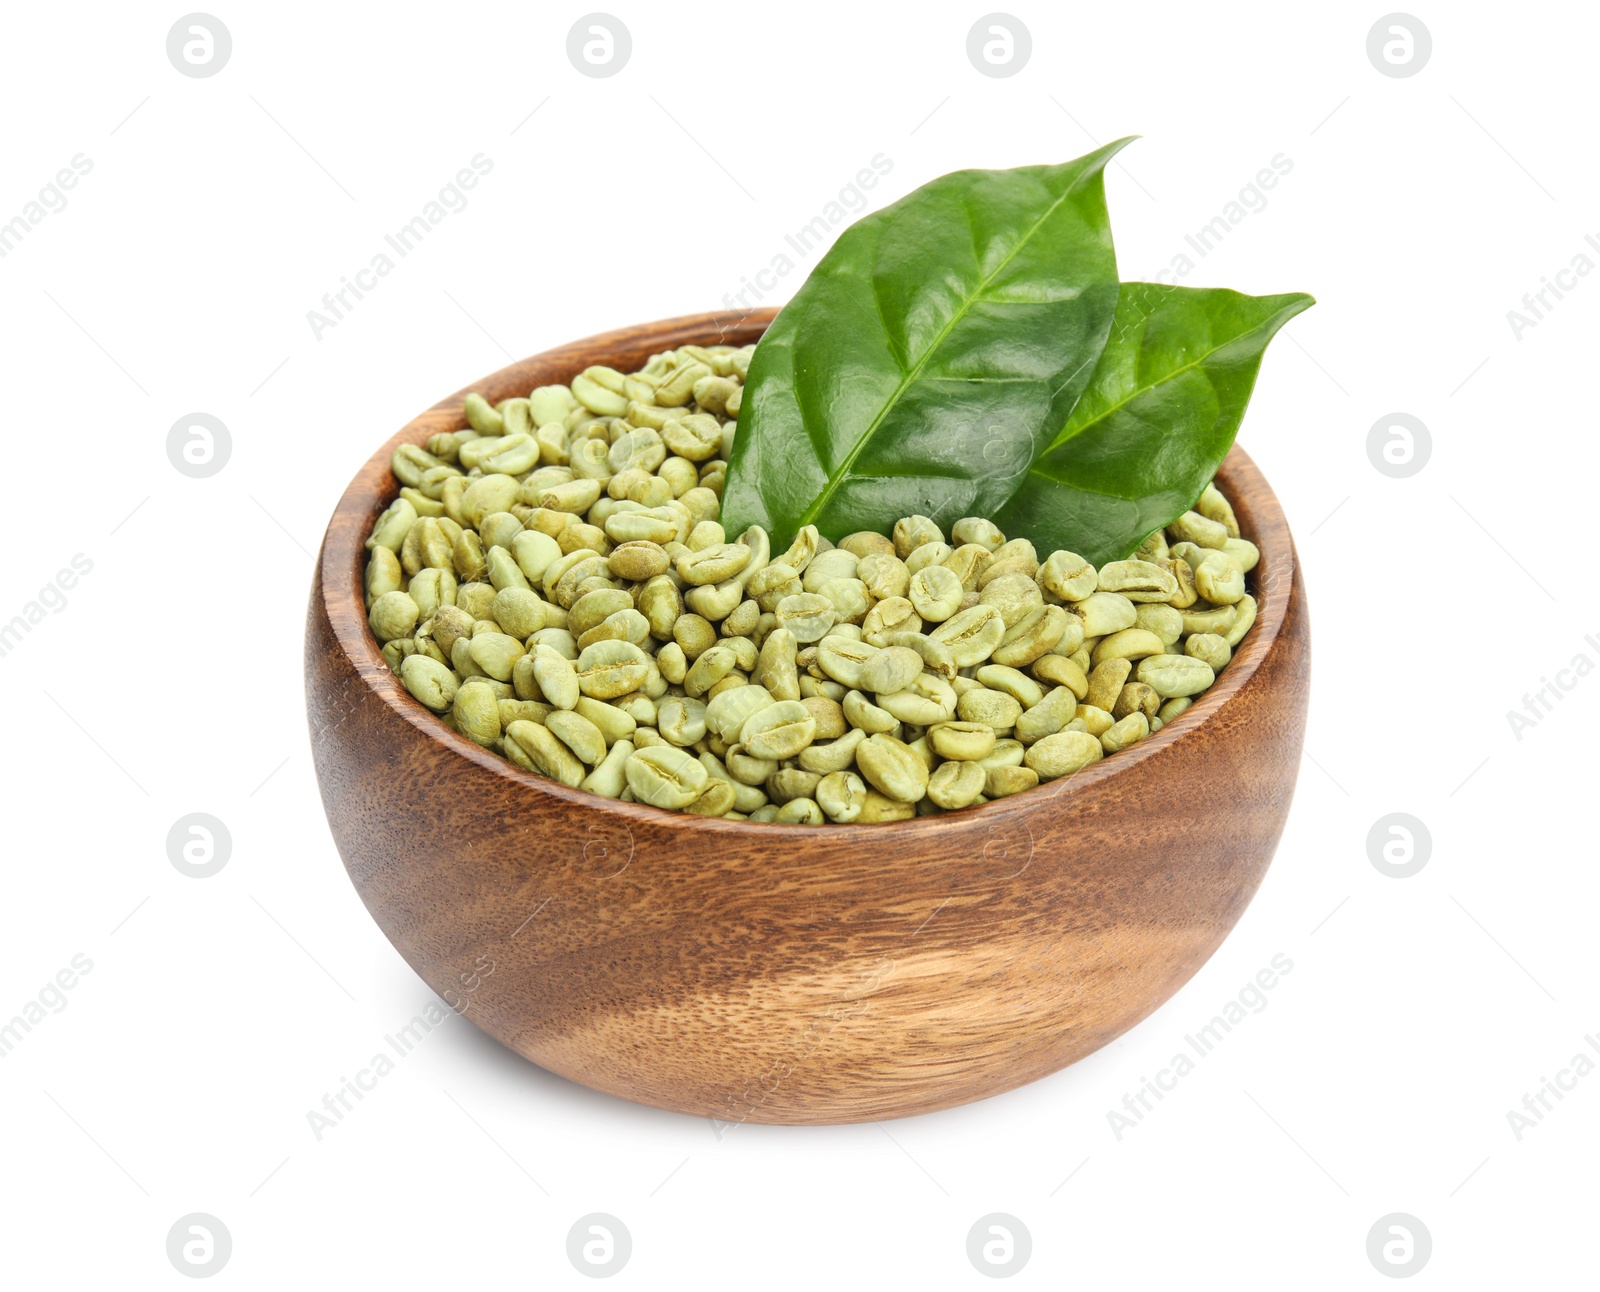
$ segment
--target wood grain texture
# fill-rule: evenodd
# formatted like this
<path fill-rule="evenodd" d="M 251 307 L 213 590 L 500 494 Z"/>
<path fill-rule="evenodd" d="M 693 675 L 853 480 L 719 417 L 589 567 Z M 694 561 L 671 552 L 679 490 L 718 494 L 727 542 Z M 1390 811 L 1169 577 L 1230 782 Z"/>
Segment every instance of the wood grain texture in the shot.
<path fill-rule="evenodd" d="M 388 671 L 365 622 L 361 585 L 365 533 L 398 488 L 387 466 L 394 446 L 462 426 L 461 391 L 419 416 L 372 456 L 338 503 L 318 558 L 306 625 L 306 691 L 315 766 L 330 827 L 353 883 L 384 933 L 427 984 L 489 1034 L 546 1069 L 629 1100 L 734 1122 L 835 1123 L 898 1117 L 953 1106 L 1023 1085 L 1088 1055 L 1146 1017 L 1196 972 L 1229 932 L 1258 887 L 1285 824 L 1299 764 L 1310 676 L 1307 604 L 1291 537 L 1278 503 L 1250 458 L 1235 447 L 1219 480 L 1263 558 L 1252 578 L 1261 616 L 1210 693 L 1156 736 L 1075 776 L 963 812 L 876 826 L 784 827 L 699 818 L 597 798 L 524 772 L 443 727 Z M 743 344 L 758 338 L 772 312 L 689 316 L 597 336 L 521 361 L 472 385 L 492 403 L 603 362 L 629 372 L 657 351 L 687 342 Z"/>

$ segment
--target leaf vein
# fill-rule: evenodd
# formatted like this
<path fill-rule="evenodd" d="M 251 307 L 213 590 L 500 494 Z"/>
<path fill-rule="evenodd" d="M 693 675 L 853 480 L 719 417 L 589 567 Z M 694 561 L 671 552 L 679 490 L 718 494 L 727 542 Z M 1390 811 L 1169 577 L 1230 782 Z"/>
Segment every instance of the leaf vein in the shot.
<path fill-rule="evenodd" d="M 994 269 L 981 280 L 976 289 L 952 315 L 929 346 L 917 359 L 912 369 L 906 373 L 889 399 L 852 446 L 845 458 L 829 476 L 827 486 L 799 518 L 798 527 L 815 522 L 842 483 L 856 459 L 930 359 L 940 348 L 960 321 L 966 317 L 972 306 L 1010 264 L 1042 226 L 1065 203 L 1077 194 L 1081 186 L 1103 173 L 1103 162 L 1101 167 L 1081 175 L 1069 184 L 1029 228 Z"/>

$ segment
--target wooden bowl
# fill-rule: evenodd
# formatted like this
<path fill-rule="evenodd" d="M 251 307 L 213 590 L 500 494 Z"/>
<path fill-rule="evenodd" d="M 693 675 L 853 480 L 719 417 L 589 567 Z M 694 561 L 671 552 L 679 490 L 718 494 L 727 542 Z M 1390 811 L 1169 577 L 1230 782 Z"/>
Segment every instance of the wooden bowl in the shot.
<path fill-rule="evenodd" d="M 1262 880 L 1286 820 L 1300 759 L 1310 669 L 1306 600 L 1290 532 L 1276 499 L 1250 458 L 1235 447 L 1219 480 L 1263 558 L 1252 577 L 1262 613 L 1213 688 L 1181 717 L 1144 742 L 1073 776 L 967 811 L 880 825 L 789 827 L 694 817 L 600 798 L 525 772 L 453 732 L 410 697 L 385 665 L 363 613 L 364 536 L 398 487 L 388 465 L 393 448 L 463 426 L 461 391 L 416 418 L 373 455 L 342 496 L 325 535 L 311 592 L 306 637 L 306 688 L 314 759 L 328 822 L 351 879 L 380 928 L 425 982 L 479 1027 L 533 1062 L 587 1086 L 645 1104 L 733 1122 L 838 1123 L 897 1117 L 959 1105 L 1031 1082 L 1088 1055 L 1148 1016 L 1198 970 L 1232 928 Z M 630 372 L 657 351 L 687 343 L 751 343 L 773 313 L 693 315 L 598 335 L 511 365 L 471 386 L 492 403 L 603 362 Z"/>

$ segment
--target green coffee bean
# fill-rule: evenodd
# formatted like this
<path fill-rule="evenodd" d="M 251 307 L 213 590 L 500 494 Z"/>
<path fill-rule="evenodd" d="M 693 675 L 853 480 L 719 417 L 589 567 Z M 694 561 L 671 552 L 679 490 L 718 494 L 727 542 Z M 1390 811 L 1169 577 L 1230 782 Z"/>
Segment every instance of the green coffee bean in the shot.
<path fill-rule="evenodd" d="M 905 559 L 907 570 L 913 577 L 919 571 L 936 566 L 943 566 L 953 555 L 953 547 L 941 541 L 933 541 L 924 544 L 913 550 Z"/>
<path fill-rule="evenodd" d="M 1075 720 L 1081 722 L 1088 733 L 1097 737 L 1102 735 L 1112 727 L 1116 721 L 1108 710 L 1091 704 L 1080 703 L 1076 708 L 1074 714 Z"/>
<path fill-rule="evenodd" d="M 1246 574 L 1252 571 L 1259 562 L 1260 554 L 1255 544 L 1237 537 L 1229 537 L 1222 550 Z"/>
<path fill-rule="evenodd" d="M 535 648 L 532 670 L 540 692 L 549 703 L 560 709 L 573 709 L 580 694 L 580 686 L 573 662 L 549 646 L 541 644 Z"/>
<path fill-rule="evenodd" d="M 375 600 L 368 615 L 368 622 L 375 636 L 382 642 L 410 636 L 419 620 L 420 609 L 417 603 L 408 593 L 396 591 L 386 592 Z"/>
<path fill-rule="evenodd" d="M 984 686 L 1004 692 L 1016 699 L 1023 708 L 1031 707 L 1043 698 L 1044 691 L 1036 681 L 1017 669 L 999 664 L 981 665 L 975 672 L 976 680 Z"/>
<path fill-rule="evenodd" d="M 767 779 L 766 790 L 771 801 L 782 805 L 796 798 L 812 798 L 821 778 L 819 774 L 792 767 L 782 767 Z"/>
<path fill-rule="evenodd" d="M 809 675 L 803 675 L 800 679 L 801 700 L 820 697 L 841 701 L 847 692 L 843 685 L 827 678 L 818 679 Z"/>
<path fill-rule="evenodd" d="M 767 635 L 761 647 L 755 671 L 755 680 L 767 689 L 775 699 L 796 700 L 800 699 L 798 670 L 796 665 L 797 643 L 793 634 L 785 628 L 775 627 Z"/>
<path fill-rule="evenodd" d="M 1226 552 L 1216 554 L 1202 562 L 1195 570 L 1195 584 L 1199 595 L 1218 605 L 1230 605 L 1239 602 L 1245 594 L 1245 574 Z"/>
<path fill-rule="evenodd" d="M 1136 603 L 1149 603 L 1164 602 L 1177 592 L 1177 582 L 1172 574 L 1154 563 L 1141 560 L 1129 560 L 1109 563 L 1098 571 L 1098 586 L 1101 591 L 1121 594 Z"/>
<path fill-rule="evenodd" d="M 842 709 L 851 725 L 870 734 L 893 731 L 900 726 L 900 720 L 886 710 L 871 703 L 860 691 L 850 691 L 841 700 Z"/>
<path fill-rule="evenodd" d="M 859 667 L 855 685 L 859 690 L 881 694 L 898 692 L 909 686 L 923 671 L 924 661 L 916 651 L 904 646 L 890 646 L 874 651 Z M 837 680 L 844 682 L 848 679 L 835 675 Z"/>
<path fill-rule="evenodd" d="M 1222 635 L 1229 648 L 1236 648 L 1257 619 L 1257 602 L 1251 595 L 1244 595 L 1235 606 L 1237 612 L 1235 620 Z"/>
<path fill-rule="evenodd" d="M 714 375 L 709 365 L 692 361 L 681 365 L 670 374 L 654 392 L 657 404 L 663 407 L 680 407 L 690 402 L 695 383 L 706 377 Z"/>
<path fill-rule="evenodd" d="M 619 798 L 627 786 L 626 765 L 635 748 L 632 742 L 627 739 L 618 739 L 611 747 L 605 756 L 583 780 L 579 788 L 610 798 Z"/>
<path fill-rule="evenodd" d="M 960 721 L 938 723 L 929 728 L 927 737 L 933 749 L 940 757 L 953 760 L 972 761 L 982 759 L 991 753 L 995 746 L 997 728 L 993 723 L 964 719 Z"/>
<path fill-rule="evenodd" d="M 547 627 L 530 636 L 527 643 L 530 649 L 541 645 L 549 647 L 566 659 L 576 662 L 579 652 L 570 633 L 564 629 L 551 627 Z"/>
<path fill-rule="evenodd" d="M 546 726 L 518 719 L 507 726 L 501 742 L 503 750 L 526 767 L 575 789 L 586 775 L 583 763 Z M 520 761 L 510 752 L 513 748 L 521 755 Z"/>
<path fill-rule="evenodd" d="M 452 574 L 447 571 L 429 567 L 421 571 L 408 583 L 407 592 L 418 606 L 420 620 L 426 621 L 432 618 L 440 608 L 446 608 L 454 605 L 458 586 Z"/>
<path fill-rule="evenodd" d="M 414 654 L 405 658 L 400 664 L 399 676 L 402 683 L 417 700 L 434 711 L 441 713 L 450 708 L 458 687 L 457 679 L 450 669 L 425 655 Z"/>
<path fill-rule="evenodd" d="M 866 802 L 867 790 L 862 778 L 853 771 L 839 770 L 823 776 L 816 786 L 815 802 L 829 820 L 839 823 L 851 823 L 860 817 Z"/>
<path fill-rule="evenodd" d="M 752 757 L 777 761 L 795 756 L 813 742 L 816 728 L 815 719 L 801 701 L 775 701 L 772 705 L 764 707 L 749 716 L 740 728 L 739 741 Z"/>
<path fill-rule="evenodd" d="M 640 689 L 651 672 L 651 662 L 642 649 L 628 642 L 614 640 L 597 642 L 583 649 L 576 663 L 576 678 L 581 693 L 598 699 L 612 699 Z"/>
<path fill-rule="evenodd" d="M 1170 604 L 1146 603 L 1137 605 L 1135 627 L 1154 633 L 1167 647 L 1176 644 L 1183 635 L 1183 615 Z"/>
<path fill-rule="evenodd" d="M 869 736 L 858 745 L 856 752 L 857 764 L 866 780 L 885 797 L 900 802 L 911 804 L 922 798 L 927 788 L 929 773 L 923 760 L 903 742 L 889 735 L 880 733 Z"/>
<path fill-rule="evenodd" d="M 617 588 L 597 588 L 581 595 L 568 610 L 568 631 L 580 638 L 591 629 L 603 622 L 610 616 L 621 611 L 633 609 L 633 599 L 630 593 Z"/>
<path fill-rule="evenodd" d="M 596 642 L 606 640 L 624 640 L 641 647 L 650 637 L 648 621 L 638 612 L 631 608 L 624 608 L 611 614 L 599 624 L 583 633 L 576 643 L 580 650 Z"/>
<path fill-rule="evenodd" d="M 928 622 L 941 623 L 951 618 L 961 607 L 965 592 L 960 579 L 954 572 L 942 565 L 930 565 L 918 570 L 911 576 L 907 596 L 920 617 Z"/>
<path fill-rule="evenodd" d="M 831 602 L 819 594 L 802 593 L 784 597 L 775 607 L 779 626 L 788 630 L 798 642 L 807 644 L 819 641 L 837 621 L 838 615 Z"/>
<path fill-rule="evenodd" d="M 857 578 L 838 578 L 829 581 L 822 586 L 821 593 L 833 606 L 836 614 L 836 628 L 847 623 L 859 624 L 867 611 L 870 599 L 864 584 Z"/>
<path fill-rule="evenodd" d="M 504 433 L 504 420 L 499 412 L 477 393 L 473 392 L 465 397 L 463 411 L 468 424 L 481 435 L 490 436 L 498 436 Z"/>
<path fill-rule="evenodd" d="M 404 575 L 400 562 L 395 553 L 386 547 L 372 547 L 364 575 L 365 602 L 369 610 L 374 602 L 385 593 L 402 590 Z"/>
<path fill-rule="evenodd" d="M 1219 547 L 1215 549 L 1206 547 L 1187 541 L 1175 541 L 1170 548 L 1171 559 L 1175 561 L 1181 560 L 1195 570 L 1202 562 L 1223 549 Z"/>
<path fill-rule="evenodd" d="M 930 671 L 925 671 L 912 680 L 911 684 L 899 692 L 878 695 L 878 706 L 898 720 L 924 726 L 951 719 L 955 715 L 958 699 L 952 686 L 945 679 Z"/>
<path fill-rule="evenodd" d="M 1105 751 L 1101 741 L 1085 732 L 1075 731 L 1062 731 L 1044 737 L 1030 745 L 1025 755 L 1025 764 L 1043 781 L 1054 780 L 1081 770 L 1102 758 Z"/>
<path fill-rule="evenodd" d="M 910 587 L 911 575 L 904 562 L 891 553 L 873 552 L 858 560 L 855 574 L 875 602 L 888 597 L 905 597 Z"/>
<path fill-rule="evenodd" d="M 990 767 L 986 775 L 984 791 L 990 799 L 1006 797 L 1035 787 L 1040 781 L 1039 775 L 1032 768 L 1021 766 Z"/>
<path fill-rule="evenodd" d="M 1111 711 L 1113 718 L 1119 720 L 1136 711 L 1142 711 L 1148 719 L 1154 719 L 1164 698 L 1146 684 L 1139 682 L 1131 682 L 1124 685 Z"/>
<path fill-rule="evenodd" d="M 681 747 L 693 745 L 703 739 L 707 730 L 707 705 L 690 697 L 669 697 L 658 706 L 657 730 L 669 743 Z"/>
<path fill-rule="evenodd" d="M 604 759 L 607 747 L 605 737 L 595 724 L 575 711 L 554 710 L 545 719 L 545 727 L 567 746 L 580 761 L 590 766 L 596 766 Z"/>
<path fill-rule="evenodd" d="M 968 543 L 959 546 L 943 564 L 959 578 L 966 593 L 970 594 L 977 590 L 980 577 L 992 562 L 992 554 L 989 549 L 977 544 Z"/>
<path fill-rule="evenodd" d="M 854 761 L 859 744 L 869 734 L 859 728 L 851 727 L 835 738 L 822 743 L 814 743 L 801 750 L 798 757 L 801 768 L 807 771 L 824 774 L 847 770 Z"/>
<path fill-rule="evenodd" d="M 498 440 L 494 452 L 480 459 L 479 465 L 486 473 L 521 474 L 530 470 L 538 464 L 540 457 L 540 445 L 530 433 L 507 435 Z"/>
<path fill-rule="evenodd" d="M 994 604 L 980 604 L 959 611 L 940 623 L 929 637 L 947 648 L 951 663 L 957 668 L 970 667 L 991 656 L 1006 635 L 1007 628 L 1001 610 Z"/>
<path fill-rule="evenodd" d="M 457 605 L 439 607 L 433 618 L 433 638 L 447 656 L 452 649 L 456 638 L 463 636 L 471 637 L 474 619 Z"/>
<path fill-rule="evenodd" d="M 926 516 L 914 515 L 897 521 L 893 528 L 892 538 L 897 555 L 903 560 L 915 549 L 928 542 L 942 542 L 944 536 L 936 523 Z"/>
<path fill-rule="evenodd" d="M 767 798 L 759 784 L 748 784 L 734 778 L 720 759 L 710 752 L 703 752 L 698 759 L 713 780 L 719 780 L 731 786 L 734 792 L 734 809 L 747 814 L 758 809 L 767 803 Z"/>
<path fill-rule="evenodd" d="M 763 758 L 747 752 L 742 745 L 735 743 L 729 747 L 724 760 L 729 773 L 736 781 L 753 786 L 763 786 L 770 775 L 777 770 L 778 763 L 776 759 Z"/>
<path fill-rule="evenodd" d="M 834 579 L 856 577 L 860 559 L 845 549 L 833 549 L 815 554 L 806 564 L 801 577 L 805 592 L 820 593 L 824 585 Z"/>
<path fill-rule="evenodd" d="M 1208 688 L 1215 680 L 1214 670 L 1204 660 L 1186 655 L 1158 654 L 1139 661 L 1136 678 L 1147 685 L 1164 698 L 1171 698 L 1196 695 Z"/>
<path fill-rule="evenodd" d="M 680 809 L 694 801 L 706 788 L 710 777 L 704 766 L 686 751 L 671 745 L 660 745 L 636 750 L 625 762 L 625 773 L 628 786 L 639 801 L 659 808 Z"/>
<path fill-rule="evenodd" d="M 1189 511 L 1167 525 L 1167 532 L 1174 540 L 1190 542 L 1202 548 L 1221 549 L 1229 536 L 1225 526 L 1194 511 Z"/>
<path fill-rule="evenodd" d="M 632 738 L 638 725 L 634 717 L 622 707 L 581 695 L 572 710 L 587 720 L 598 729 L 608 746 L 620 740 Z"/>
<path fill-rule="evenodd" d="M 1056 551 L 1041 565 L 1035 577 L 1042 590 L 1066 602 L 1083 602 L 1098 589 L 1098 577 L 1095 568 L 1082 558 L 1071 552 Z"/>
<path fill-rule="evenodd" d="M 702 696 L 737 667 L 738 657 L 729 645 L 717 644 L 701 652 L 688 670 L 684 680 L 684 689 L 691 696 Z"/>
<path fill-rule="evenodd" d="M 545 626 L 545 603 L 537 594 L 526 588 L 508 587 L 497 593 L 491 606 L 491 616 L 512 638 L 525 639 Z"/>
<path fill-rule="evenodd" d="M 1230 539 L 1239 539 L 1240 530 L 1233 510 L 1229 502 L 1213 483 L 1207 485 L 1195 509 L 1205 518 L 1222 525 Z"/>
<path fill-rule="evenodd" d="M 1181 612 L 1183 623 L 1183 631 L 1185 635 L 1212 634 L 1226 635 L 1239 617 L 1239 608 L 1235 604 L 1202 611 L 1188 610 Z"/>
<path fill-rule="evenodd" d="M 755 631 L 760 620 L 761 612 L 758 603 L 751 599 L 745 599 L 721 622 L 719 633 L 723 637 L 735 640 L 746 640 Z M 754 658 L 749 665 L 754 668 Z"/>
<path fill-rule="evenodd" d="M 967 691 L 958 698 L 957 713 L 964 723 L 983 724 L 998 733 L 1012 729 L 1022 711 L 1022 705 L 1011 695 L 981 686 Z"/>
<path fill-rule="evenodd" d="M 502 731 L 513 721 L 524 720 L 542 723 L 549 714 L 554 711 L 553 706 L 538 700 L 522 698 L 500 699 L 498 703 L 499 718 Z M 480 682 L 481 685 L 490 686 L 489 682 Z"/>
<path fill-rule="evenodd" d="M 513 476 L 505 474 L 487 474 L 468 481 L 461 499 L 461 510 L 465 523 L 476 527 L 486 516 L 500 512 L 508 512 L 510 507 L 517 502 L 521 486 Z"/>
<path fill-rule="evenodd" d="M 1092 659 L 1096 665 L 1111 659 L 1122 659 L 1135 660 L 1164 653 L 1168 644 L 1153 632 L 1135 627 L 1119 631 L 1103 638 L 1092 653 Z"/>
<path fill-rule="evenodd" d="M 815 739 L 823 741 L 831 740 L 843 735 L 848 725 L 843 715 L 841 702 L 842 696 L 837 699 L 830 696 L 802 697 L 802 703 L 812 715 L 816 723 Z"/>
<path fill-rule="evenodd" d="M 1014 725 L 1016 739 L 1027 745 L 1065 729 L 1077 716 L 1078 699 L 1073 690 L 1065 686 L 1058 686 L 1034 705 L 1023 711 L 1017 718 Z"/>
<path fill-rule="evenodd" d="M 811 798 L 795 798 L 782 805 L 774 818 L 776 822 L 784 824 L 819 825 L 824 822 L 824 815 L 819 805 Z"/>
<path fill-rule="evenodd" d="M 528 589 L 528 580 L 507 549 L 500 547 L 491 547 L 485 555 L 485 564 L 488 581 L 496 591 L 512 588 Z"/>
<path fill-rule="evenodd" d="M 992 552 L 993 562 L 980 581 L 980 586 L 990 579 L 1014 569 L 1023 573 L 1030 579 L 1036 578 L 1040 565 L 1036 550 L 1031 541 L 1025 538 L 1007 540 Z"/>
<path fill-rule="evenodd" d="M 523 645 L 517 638 L 498 632 L 474 633 L 468 645 L 473 663 L 488 676 L 502 682 L 510 682 L 516 661 L 525 654 Z"/>
<path fill-rule="evenodd" d="M 1044 606 L 1042 593 L 1033 576 L 1019 572 L 994 575 L 992 567 L 984 579 L 978 604 L 993 606 L 999 610 L 1008 631 Z"/>
<path fill-rule="evenodd" d="M 1184 646 L 1184 653 L 1202 661 L 1212 668 L 1214 673 L 1221 671 L 1231 659 L 1232 651 L 1224 637 L 1216 634 L 1194 634 L 1187 639 Z"/>
<path fill-rule="evenodd" d="M 991 655 L 993 659 L 999 665 L 1018 667 L 1029 665 L 1050 652 L 1063 640 L 1071 617 L 1060 606 L 1044 605 L 1035 608 L 1009 627 Z"/>
<path fill-rule="evenodd" d="M 440 460 L 425 448 L 412 444 L 404 444 L 397 448 L 391 456 L 391 469 L 402 485 L 415 487 L 419 485 L 425 472 L 443 465 Z"/>
<path fill-rule="evenodd" d="M 1112 725 L 1099 739 L 1105 753 L 1115 753 L 1127 748 L 1148 737 L 1150 733 L 1150 722 L 1142 711 L 1135 711 Z"/>
<path fill-rule="evenodd" d="M 1043 682 L 1068 688 L 1079 702 L 1087 696 L 1088 680 L 1084 670 L 1073 660 L 1058 654 L 1049 654 L 1035 661 L 1031 668 L 1034 676 Z"/>
<path fill-rule="evenodd" d="M 1071 604 L 1070 609 L 1081 621 L 1085 637 L 1100 637 L 1135 626 L 1137 615 L 1134 603 L 1121 594 L 1097 591 L 1086 598 Z"/>
<path fill-rule="evenodd" d="M 1192 697 L 1175 697 L 1164 702 L 1158 711 L 1158 717 L 1164 724 L 1169 723 L 1194 704 Z"/>
<path fill-rule="evenodd" d="M 1115 657 L 1096 664 L 1088 679 L 1088 685 L 1085 701 L 1090 706 L 1109 711 L 1112 707 L 1117 696 L 1133 671 L 1133 663 L 1126 658 Z"/>
<path fill-rule="evenodd" d="M 955 522 L 950 535 L 958 544 L 966 545 L 970 544 L 980 546 L 992 553 L 1006 541 L 1004 535 L 992 521 L 982 517 L 965 517 Z"/>
<path fill-rule="evenodd" d="M 630 402 L 621 392 L 621 385 L 614 391 L 601 382 L 612 370 L 595 367 L 586 370 L 573 379 L 570 385 L 572 395 L 590 412 L 602 416 L 620 416 L 627 411 Z"/>
<path fill-rule="evenodd" d="M 633 719 L 639 728 L 653 728 L 657 720 L 657 706 L 651 697 L 641 692 L 622 697 L 609 703 L 620 709 Z"/>
<path fill-rule="evenodd" d="M 852 689 L 861 687 L 864 668 L 878 653 L 878 648 L 840 636 L 830 635 L 821 639 L 817 649 L 817 664 L 830 678 Z M 921 671 L 921 662 L 919 658 L 917 672 Z"/>
<path fill-rule="evenodd" d="M 909 600 L 903 597 L 889 597 L 877 603 L 869 610 L 862 623 L 863 638 L 871 644 L 883 647 L 890 645 L 890 638 L 900 632 L 920 633 L 923 624 Z"/>
<path fill-rule="evenodd" d="M 970 761 L 950 761 L 942 764 L 931 773 L 926 789 L 927 798 L 940 808 L 946 810 L 957 810 L 972 805 L 984 794 L 988 771 L 978 763 Z"/>
<path fill-rule="evenodd" d="M 413 525 L 418 521 L 418 514 L 413 504 L 402 498 L 394 501 L 377 520 L 366 542 L 367 551 L 381 546 L 397 553 Z"/>

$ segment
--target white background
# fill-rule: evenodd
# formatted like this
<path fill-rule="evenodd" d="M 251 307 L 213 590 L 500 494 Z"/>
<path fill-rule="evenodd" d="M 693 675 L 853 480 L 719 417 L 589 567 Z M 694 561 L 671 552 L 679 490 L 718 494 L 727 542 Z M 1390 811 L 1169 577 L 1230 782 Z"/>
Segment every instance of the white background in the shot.
<path fill-rule="evenodd" d="M 564 1252 L 568 1227 L 589 1211 L 620 1217 L 634 1241 L 619 1287 L 984 1286 L 964 1247 L 980 1215 L 1009 1212 L 1033 1235 L 1017 1286 L 1339 1288 L 1387 1285 L 1365 1255 L 1368 1229 L 1391 1211 L 1419 1217 L 1434 1243 L 1417 1285 L 1482 1289 L 1592 1281 L 1598 1072 L 1517 1140 L 1506 1116 L 1598 1034 L 1592 677 L 1518 741 L 1505 715 L 1600 635 L 1593 571 L 1597 274 L 1517 339 L 1506 314 L 1600 234 L 1593 151 L 1595 14 L 1570 5 L 1428 7 L 1433 57 L 1415 77 L 1380 76 L 1365 53 L 1378 5 L 1021 5 L 1032 61 L 1012 78 L 980 77 L 964 51 L 980 5 L 618 5 L 634 54 L 613 79 L 579 76 L 564 52 L 578 9 L 524 4 L 228 5 L 232 60 L 207 80 L 178 75 L 164 49 L 178 6 L 11 6 L 0 46 L 1 222 L 81 152 L 93 170 L 0 264 L 0 331 L 9 455 L 0 622 L 18 612 L 79 552 L 94 569 L 4 659 L 7 890 L 0 947 L 0 1021 L 83 953 L 94 967 L 0 1063 L 6 1127 L 0 1226 L 8 1287 L 172 1287 L 166 1231 L 189 1211 L 220 1217 L 234 1245 L 216 1286 L 587 1286 Z M 1241 437 L 1284 501 L 1307 572 L 1315 632 L 1315 687 L 1298 797 L 1273 869 L 1226 946 L 1166 1007 L 1117 1043 L 1057 1076 L 975 1106 L 880 1126 L 732 1129 L 627 1104 L 542 1073 L 453 1018 L 318 1143 L 305 1117 L 431 997 L 363 911 L 331 844 L 313 778 L 302 702 L 301 637 L 312 552 L 345 481 L 393 429 L 443 395 L 514 358 L 609 327 L 717 306 L 880 152 L 894 163 L 874 208 L 951 169 L 1061 161 L 1128 132 L 1144 135 L 1107 174 L 1123 277 L 1153 276 L 1278 153 L 1294 163 L 1271 197 L 1181 282 L 1319 297 L 1270 350 Z M 461 209 L 320 340 L 305 317 L 479 152 L 494 165 Z M 1295 966 L 1251 1017 L 1120 1142 L 1106 1116 L 1279 952 Z M 198 410 L 229 426 L 233 456 L 212 479 L 185 479 L 166 460 L 168 428 Z M 166 831 L 190 811 L 219 816 L 234 839 L 227 868 L 201 881 L 168 864 Z M 1395 410 L 1427 423 L 1434 452 L 1418 475 L 1386 479 L 1367 460 L 1368 429 Z M 1432 860 L 1411 879 L 1380 874 L 1366 854 L 1369 827 L 1397 810 L 1427 823 Z"/>

